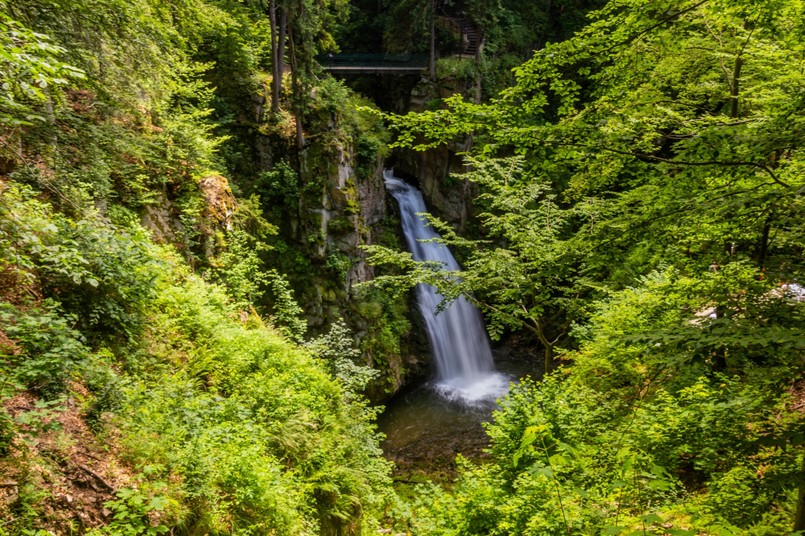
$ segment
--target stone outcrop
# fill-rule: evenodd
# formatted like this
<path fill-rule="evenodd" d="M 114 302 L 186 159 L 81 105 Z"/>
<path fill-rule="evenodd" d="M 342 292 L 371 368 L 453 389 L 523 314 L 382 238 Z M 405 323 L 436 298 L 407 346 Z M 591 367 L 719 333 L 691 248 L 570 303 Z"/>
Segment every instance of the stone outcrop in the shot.
<path fill-rule="evenodd" d="M 351 329 L 362 351 L 364 363 L 381 371 L 381 377 L 369 387 L 369 396 L 376 401 L 383 400 L 398 390 L 427 365 L 427 351 L 422 352 L 412 339 L 410 321 L 406 320 L 406 303 L 391 304 L 385 295 L 359 286 L 375 278 L 375 268 L 367 263 L 362 246 L 376 243 L 380 236 L 397 244 L 398 222 L 393 202 L 385 193 L 382 160 L 377 154 L 368 159 L 366 150 L 359 154 L 351 137 L 339 132 L 337 123 L 330 120 L 324 133 L 308 133 L 305 147 L 300 151 L 293 150 L 280 156 L 287 149 L 277 138 L 258 140 L 256 145 L 268 172 L 282 159 L 291 160 L 298 175 L 295 198 L 286 198 L 280 216 L 275 214 L 282 238 L 305 260 L 282 269 L 291 281 L 296 299 L 305 311 L 310 337 L 325 332 L 334 321 L 343 318 Z"/>
<path fill-rule="evenodd" d="M 217 174 L 212 174 L 199 179 L 196 185 L 197 190 L 188 195 L 200 197 L 202 201 L 200 210 L 190 226 L 181 218 L 181 210 L 167 188 L 155 196 L 155 200 L 143 208 L 141 216 L 141 224 L 150 231 L 155 241 L 162 243 L 172 243 L 183 249 L 191 250 L 190 235 L 194 237 L 194 241 L 201 251 L 196 251 L 206 257 L 210 257 L 215 253 L 213 235 L 218 230 L 231 230 L 232 218 L 237 208 L 237 203 L 226 178 Z"/>
<path fill-rule="evenodd" d="M 418 185 L 422 192 L 429 209 L 435 215 L 445 220 L 458 229 L 463 229 L 471 216 L 472 205 L 471 201 L 475 193 L 473 185 L 459 176 L 467 170 L 460 153 L 468 151 L 471 140 L 467 139 L 460 143 L 450 143 L 422 152 L 404 149 L 397 150 L 390 160 L 398 176 L 409 178 Z M 459 82 L 454 80 L 443 80 L 438 84 L 423 80 L 411 91 L 410 111 L 421 112 L 428 108 L 429 103 L 452 96 L 462 91 Z"/>
<path fill-rule="evenodd" d="M 466 148 L 451 146 L 443 146 L 423 152 L 404 150 L 397 152 L 394 164 L 395 173 L 403 177 L 411 177 L 421 190 L 429 209 L 435 215 L 443 219 L 458 229 L 463 229 L 471 216 L 472 200 L 475 192 L 473 184 L 461 178 L 461 173 L 466 171 L 462 158 L 457 153 Z"/>

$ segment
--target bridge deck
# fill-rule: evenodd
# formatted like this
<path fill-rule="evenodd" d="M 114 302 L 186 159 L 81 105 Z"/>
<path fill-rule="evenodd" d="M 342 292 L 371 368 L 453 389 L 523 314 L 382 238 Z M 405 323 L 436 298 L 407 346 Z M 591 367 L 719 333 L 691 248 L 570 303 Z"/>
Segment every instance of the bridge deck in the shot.
<path fill-rule="evenodd" d="M 418 74 L 427 68 L 427 56 L 423 55 L 362 54 L 331 54 L 317 56 L 318 61 L 324 70 L 337 74 Z"/>

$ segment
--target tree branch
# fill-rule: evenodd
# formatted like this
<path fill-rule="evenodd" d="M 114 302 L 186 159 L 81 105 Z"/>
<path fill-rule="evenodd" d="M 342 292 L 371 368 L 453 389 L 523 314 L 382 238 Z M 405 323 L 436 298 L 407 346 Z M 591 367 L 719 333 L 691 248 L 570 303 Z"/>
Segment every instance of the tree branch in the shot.
<path fill-rule="evenodd" d="M 79 464 L 76 466 L 94 478 L 99 484 L 105 488 L 110 491 L 115 491 L 115 488 L 109 483 L 101 476 L 97 473 L 84 465 Z"/>
<path fill-rule="evenodd" d="M 720 199 L 751 192 L 761 186 L 757 186 L 744 190 L 726 193 L 707 199 L 701 203 L 688 203 L 677 209 L 669 211 L 647 219 L 640 221 L 624 230 L 620 235 L 603 241 L 597 242 L 591 251 L 595 251 L 616 241 L 624 236 L 632 233 L 638 229 L 644 230 L 646 226 L 659 220 L 702 207 Z"/>
<path fill-rule="evenodd" d="M 603 50 L 603 52 L 607 52 L 619 46 L 625 45 L 637 40 L 644 35 L 672 20 L 686 13 L 694 10 L 710 0 L 702 0 L 694 5 L 672 14 L 662 19 L 658 22 L 639 32 L 632 37 L 622 42 L 614 44 L 608 48 Z"/>
<path fill-rule="evenodd" d="M 620 150 L 606 147 L 575 143 L 569 143 L 565 145 L 597 150 L 601 150 L 633 157 L 640 159 L 683 166 L 692 166 L 696 167 L 709 166 L 744 167 L 753 167 L 765 171 L 771 178 L 776 183 L 786 188 L 792 188 L 790 185 L 781 180 L 777 176 L 769 166 L 763 163 L 742 161 L 703 161 L 695 162 L 664 158 L 653 155 Z"/>

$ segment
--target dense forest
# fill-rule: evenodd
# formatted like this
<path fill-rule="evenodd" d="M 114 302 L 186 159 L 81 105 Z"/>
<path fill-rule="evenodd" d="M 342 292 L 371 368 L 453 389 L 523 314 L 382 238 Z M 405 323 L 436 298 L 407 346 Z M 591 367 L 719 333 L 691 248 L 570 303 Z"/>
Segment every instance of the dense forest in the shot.
<path fill-rule="evenodd" d="M 805 535 L 805 4 L 800 0 L 551 0 L 0 0 L 0 535 L 414 534 L 419 535 Z M 429 375 L 428 351 L 410 291 L 419 282 L 434 285 L 448 301 L 465 298 L 482 311 L 490 339 L 533 361 L 537 373 L 514 383 L 486 425 L 489 446 L 483 456 L 456 455 L 449 477 L 401 478 L 383 452 L 376 421 L 384 403 Z M 428 218 L 460 260 L 460 271 L 414 261 L 399 233 L 399 211 L 383 187 L 383 168 L 391 166 L 420 184 L 433 215 Z M 332 75 L 325 64 L 338 53 L 426 59 L 417 75 Z"/>

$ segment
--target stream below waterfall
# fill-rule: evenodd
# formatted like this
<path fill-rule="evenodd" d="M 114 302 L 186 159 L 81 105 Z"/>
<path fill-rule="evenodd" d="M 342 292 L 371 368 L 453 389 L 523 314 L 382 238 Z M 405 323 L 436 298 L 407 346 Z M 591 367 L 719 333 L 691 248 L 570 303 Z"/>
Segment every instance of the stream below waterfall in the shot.
<path fill-rule="evenodd" d="M 492 413 L 497 406 L 493 400 L 482 404 L 470 405 L 446 398 L 433 388 L 432 381 L 400 393 L 389 401 L 378 420 L 379 430 L 387 437 L 381 444 L 386 457 L 396 463 L 396 478 L 405 479 L 422 475 L 439 478 L 451 478 L 455 470 L 454 461 L 458 452 L 468 459 L 480 459 L 484 457 L 483 451 L 488 445 L 488 439 L 483 428 L 483 423 L 491 420 Z M 529 375 L 534 376 L 538 374 L 534 361 L 496 356 L 494 362 L 498 371 L 514 381 Z"/>
<path fill-rule="evenodd" d="M 396 462 L 399 474 L 424 472 L 428 474 L 453 472 L 455 454 L 460 453 L 469 458 L 479 458 L 488 442 L 481 423 L 490 420 L 497 399 L 507 394 L 510 383 L 533 371 L 533 367 L 527 362 L 494 357 L 480 312 L 467 300 L 461 297 L 439 311 L 443 298 L 436 288 L 420 283 L 416 288 L 417 305 L 425 326 L 436 376 L 423 385 L 400 394 L 392 400 L 379 420 L 379 428 L 386 436 L 383 447 L 387 457 Z M 421 191 L 386 170 L 385 179 L 386 188 L 399 204 L 403 235 L 414 260 L 437 262 L 447 271 L 459 271 L 460 267 L 448 247 L 438 242 L 439 235 L 422 215 L 427 210 Z"/>

